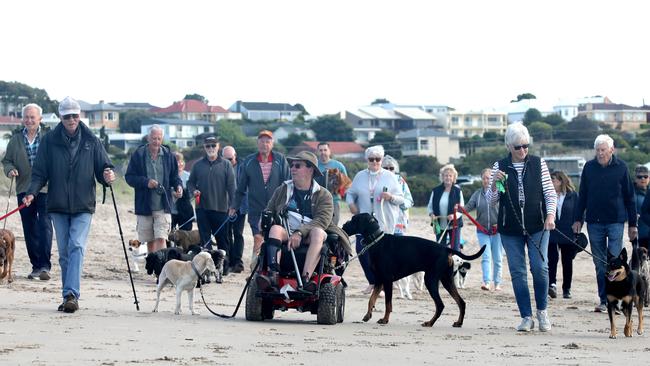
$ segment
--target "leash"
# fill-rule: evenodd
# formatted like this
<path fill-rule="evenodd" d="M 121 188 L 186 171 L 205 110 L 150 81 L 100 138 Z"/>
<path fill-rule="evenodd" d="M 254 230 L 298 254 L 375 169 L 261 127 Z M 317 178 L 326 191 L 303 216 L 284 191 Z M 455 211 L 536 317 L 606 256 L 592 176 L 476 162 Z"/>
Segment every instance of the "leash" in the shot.
<path fill-rule="evenodd" d="M 385 235 L 382 231 L 381 234 L 376 238 L 369 244 L 364 246 L 361 251 L 358 252 L 357 255 L 351 258 L 346 262 L 345 261 L 343 262 L 339 265 L 333 268 L 334 272 L 335 271 L 342 268 L 345 270 L 353 261 L 359 259 L 360 255 L 361 256 L 373 246 L 379 242 L 384 236 Z M 356 237 L 355 240 L 356 242 Z"/>
<path fill-rule="evenodd" d="M 238 216 L 237 212 L 233 215 L 227 217 L 223 222 L 220 227 L 216 229 L 217 230 L 213 232 L 210 234 L 216 238 L 217 233 L 228 223 L 231 222 L 235 222 Z M 211 240 L 211 238 L 210 238 L 202 245 L 202 249 L 205 249 L 209 247 L 209 244 Z"/>
<path fill-rule="evenodd" d="M 553 230 L 556 231 L 562 236 L 573 244 L 581 249 L 594 258 L 605 264 L 609 263 L 608 262 L 601 258 L 595 255 L 575 242 L 575 239 L 571 239 L 558 229 L 557 228 Z"/>
<path fill-rule="evenodd" d="M 250 275 L 247 279 L 246 283 L 239 298 L 238 302 L 234 311 L 232 315 L 227 315 L 218 313 L 212 310 L 208 305 L 204 297 L 203 293 L 200 279 L 201 277 L 193 263 L 192 264 L 192 268 L 199 278 L 197 282 L 197 286 L 199 287 L 201 298 L 205 306 L 211 314 L 226 319 L 230 319 L 235 317 L 242 302 L 244 296 L 249 286 L 254 274 L 257 270 L 260 264 L 261 260 L 257 260 L 255 265 Z"/>
<path fill-rule="evenodd" d="M 24 203 L 19 206 L 6 214 L 0 217 L 0 220 L 3 220 L 8 217 L 12 215 L 18 211 L 26 207 L 26 204 Z"/>
<path fill-rule="evenodd" d="M 12 175 L 10 182 L 9 190 L 8 195 L 6 208 L 5 215 L 8 213 L 10 203 L 12 188 L 15 177 L 13 176 Z M 3 231 L 6 227 L 6 221 L 4 221 L 3 224 Z"/>

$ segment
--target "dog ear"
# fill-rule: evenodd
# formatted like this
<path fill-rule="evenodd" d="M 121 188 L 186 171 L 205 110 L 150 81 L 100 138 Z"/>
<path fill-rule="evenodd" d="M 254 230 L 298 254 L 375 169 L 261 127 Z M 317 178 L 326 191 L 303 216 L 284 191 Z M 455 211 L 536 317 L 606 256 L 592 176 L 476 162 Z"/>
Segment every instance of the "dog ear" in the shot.
<path fill-rule="evenodd" d="M 623 248 L 620 253 L 619 257 L 622 261 L 627 262 L 627 252 L 625 248 Z"/>

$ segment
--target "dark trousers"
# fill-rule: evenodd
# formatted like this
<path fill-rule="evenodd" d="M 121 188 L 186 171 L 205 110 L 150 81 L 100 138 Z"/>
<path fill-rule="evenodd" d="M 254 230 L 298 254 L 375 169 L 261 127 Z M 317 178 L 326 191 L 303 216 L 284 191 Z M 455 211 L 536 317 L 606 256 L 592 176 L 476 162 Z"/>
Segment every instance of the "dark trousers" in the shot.
<path fill-rule="evenodd" d="M 461 251 L 460 238 L 460 227 L 455 228 L 457 229 L 449 228 L 442 236 L 438 235 L 436 237 L 437 241 L 441 244 L 449 247 L 457 251 Z M 450 244 L 452 237 L 452 231 L 453 233 L 453 239 L 454 243 Z"/>
<path fill-rule="evenodd" d="M 212 249 L 210 238 L 211 235 L 214 235 L 219 249 L 225 250 L 227 258 L 229 258 L 230 252 L 230 244 L 228 238 L 228 223 L 226 221 L 228 217 L 226 212 L 220 212 L 212 210 L 196 209 L 197 223 L 202 244 L 208 243 L 208 248 Z"/>
<path fill-rule="evenodd" d="M 180 230 L 191 231 L 193 226 L 193 221 L 195 220 L 189 220 L 193 217 L 192 216 L 188 217 L 178 214 L 173 214 L 171 215 L 172 221 L 171 227 L 174 228 L 178 225 L 179 225 L 178 229 Z"/>
<path fill-rule="evenodd" d="M 20 212 L 27 251 L 32 265 L 32 270 L 45 270 L 49 271 L 51 268 L 51 254 L 53 231 L 51 219 L 47 211 L 47 193 L 39 193 L 29 207 L 23 208 Z M 21 192 L 17 197 L 18 205 L 22 204 L 22 200 L 26 194 Z"/>
<path fill-rule="evenodd" d="M 649 246 L 650 242 L 650 237 L 646 237 L 642 238 L 639 238 L 638 241 L 639 247 L 642 247 L 648 250 L 650 250 Z"/>
<path fill-rule="evenodd" d="M 239 264 L 244 265 L 242 260 L 244 245 L 243 232 L 246 219 L 246 214 L 238 214 L 236 220 L 228 223 L 228 237 L 230 244 L 231 253 L 230 254 L 230 265 L 233 266 Z"/>
<path fill-rule="evenodd" d="M 374 274 L 371 269 L 370 262 L 369 254 L 367 252 L 358 258 L 362 268 L 365 276 L 369 284 L 376 284 Z M 362 242 L 362 236 L 357 234 L 356 245 L 356 252 L 358 253 L 362 250 L 364 246 L 361 242 Z"/>
<path fill-rule="evenodd" d="M 548 260 L 549 284 L 556 284 L 557 274 L 557 267 L 561 251 L 561 256 L 563 277 L 562 290 L 570 290 L 571 286 L 573 269 L 573 261 L 577 254 L 578 249 L 575 245 L 571 244 L 558 245 L 557 243 L 549 243 L 548 248 Z"/>

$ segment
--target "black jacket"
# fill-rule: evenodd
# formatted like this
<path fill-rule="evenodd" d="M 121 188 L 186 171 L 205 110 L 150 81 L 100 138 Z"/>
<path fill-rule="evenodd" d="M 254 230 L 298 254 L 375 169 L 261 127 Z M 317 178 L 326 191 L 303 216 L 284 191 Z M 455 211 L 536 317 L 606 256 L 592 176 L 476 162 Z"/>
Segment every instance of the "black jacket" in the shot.
<path fill-rule="evenodd" d="M 114 168 L 101 142 L 81 121 L 78 126 L 79 134 L 79 146 L 75 153 L 72 157 L 66 141 L 63 124 L 59 123 L 54 129 L 45 135 L 40 143 L 36 159 L 33 166 L 31 183 L 26 193 L 36 196 L 44 185 L 48 183 L 48 212 L 67 214 L 88 213 L 94 213 L 96 204 L 96 181 L 106 185 L 103 176 L 103 170 L 108 167 Z"/>
<path fill-rule="evenodd" d="M 578 193 L 571 191 L 566 193 L 562 207 L 560 218 L 559 220 L 556 214 L 555 221 L 556 229 L 563 233 L 567 237 L 573 239 L 574 235 L 572 228 L 574 221 L 574 212 L 578 202 Z M 550 232 L 549 243 L 566 244 L 571 244 L 571 241 L 567 239 L 555 230 Z"/>
<path fill-rule="evenodd" d="M 273 163 L 271 173 L 268 182 L 264 183 L 261 167 L 257 159 L 258 153 L 254 153 L 246 157 L 242 164 L 241 172 L 238 173 L 235 200 L 233 207 L 239 210 L 243 200 L 248 193 L 249 214 L 254 215 L 259 215 L 265 208 L 276 188 L 280 186 L 285 181 L 291 179 L 288 163 L 283 154 L 273 151 Z"/>

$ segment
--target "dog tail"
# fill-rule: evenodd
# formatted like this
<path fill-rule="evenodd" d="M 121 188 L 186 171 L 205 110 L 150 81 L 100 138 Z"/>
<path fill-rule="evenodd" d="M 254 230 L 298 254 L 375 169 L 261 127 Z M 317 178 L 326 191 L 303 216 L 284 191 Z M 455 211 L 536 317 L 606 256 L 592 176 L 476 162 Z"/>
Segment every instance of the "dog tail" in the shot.
<path fill-rule="evenodd" d="M 472 255 L 466 255 L 460 252 L 450 248 L 447 248 L 448 252 L 449 252 L 458 256 L 464 260 L 473 260 L 477 259 L 482 255 L 486 248 L 486 247 L 487 246 L 483 245 L 478 252 Z"/>

